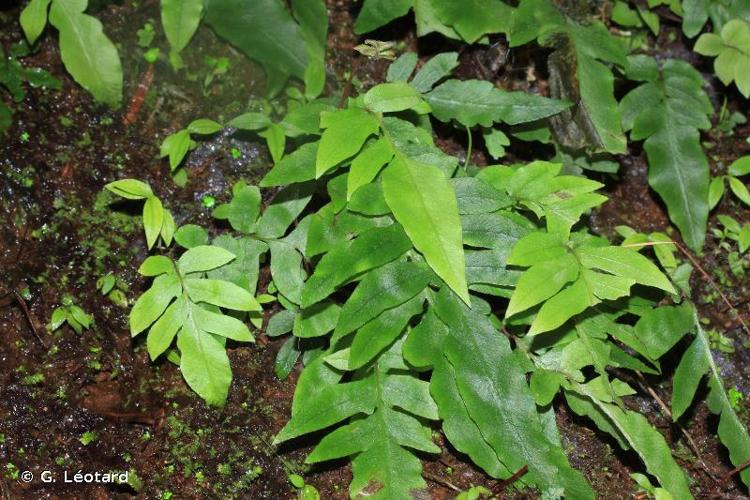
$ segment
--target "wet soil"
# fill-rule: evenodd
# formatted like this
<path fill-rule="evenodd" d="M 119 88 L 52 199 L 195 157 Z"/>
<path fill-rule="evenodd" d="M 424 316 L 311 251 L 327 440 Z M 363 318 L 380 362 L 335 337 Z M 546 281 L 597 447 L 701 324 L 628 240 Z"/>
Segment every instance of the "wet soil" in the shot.
<path fill-rule="evenodd" d="M 234 180 L 257 180 L 271 164 L 266 150 L 258 139 L 221 134 L 200 143 L 185 164 L 191 180 L 184 189 L 174 186 L 166 162 L 158 158 L 158 144 L 166 136 L 198 117 L 229 118 L 257 105 L 264 97 L 262 70 L 202 28 L 184 54 L 187 68 L 177 75 L 163 59 L 153 65 L 153 81 L 132 124 L 123 125 L 123 117 L 134 108 L 131 99 L 149 70 L 135 32 L 149 21 L 157 25 L 154 46 L 167 47 L 158 27 L 158 1 L 106 5 L 97 13 L 122 56 L 126 83 L 124 108 L 115 112 L 99 105 L 71 81 L 62 67 L 54 33 L 48 33 L 25 65 L 47 69 L 63 83 L 61 92 L 30 89 L 22 103 L 16 104 L 13 125 L 0 144 L 0 469 L 0 495 L 7 498 L 295 498 L 288 473 L 298 472 L 326 498 L 346 498 L 351 471 L 344 461 L 307 469 L 302 463 L 311 443 L 302 442 L 298 448 L 275 450 L 269 444 L 287 419 L 298 370 L 281 382 L 272 372 L 280 342 L 263 336 L 252 346 L 229 346 L 234 379 L 225 408 L 209 408 L 186 387 L 176 367 L 167 361 L 151 364 L 142 341 L 129 338 L 126 304 L 100 294 L 95 281 L 112 272 L 124 297 L 131 302 L 147 285 L 135 273 L 146 253 L 136 204 L 124 203 L 102 191 L 104 183 L 129 176 L 147 180 L 173 213 L 178 224 L 196 223 L 220 232 L 211 217 L 210 200 L 225 201 Z M 750 282 L 726 256 L 721 240 L 711 236 L 699 261 L 738 310 L 729 311 L 708 281 L 694 273 L 693 295 L 718 347 L 730 352 L 716 351 L 727 386 L 749 395 L 747 334 L 740 329 L 737 313 L 750 321 Z M 604 498 L 630 498 L 638 491 L 629 473 L 640 469 L 637 457 L 623 451 L 556 400 L 558 422 L 569 458 Z M 620 158 L 620 173 L 605 179 L 610 200 L 590 221 L 595 231 L 613 236 L 615 226 L 625 224 L 644 232 L 663 230 L 669 225 L 664 208 L 648 188 L 644 155 L 636 148 Z M 663 415 L 654 399 L 643 397 L 633 402 L 667 437 L 694 482 L 695 494 L 705 497 L 732 468 L 715 436 L 716 422 L 701 402 L 683 422 L 701 455 L 697 458 L 685 443 L 684 435 Z M 366 87 L 383 79 L 388 61 L 359 60 L 351 50 L 360 41 L 351 28 L 356 8 L 349 0 L 330 0 L 329 69 L 331 86 Z M 539 53 L 518 51 L 497 65 L 498 53 L 477 49 L 461 54 L 460 75 L 490 79 L 505 87 L 547 93 Z M 537 498 L 536 491 L 518 490 L 484 476 L 445 442 L 440 457 L 425 457 L 425 476 L 430 487 L 427 498 L 453 498 L 458 491 L 482 484 L 506 498 Z M 749 126 L 710 136 L 712 173 L 721 174 L 733 158 L 748 151 Z M 79 335 L 66 325 L 50 334 L 44 326 L 65 294 L 95 318 L 95 326 Z M 451 48 L 439 39 L 415 39 L 409 18 L 368 36 L 383 40 L 397 40 L 426 57 L 437 50 Z M 64 471 L 72 478 L 75 473 L 129 471 L 128 485 L 90 485 L 64 482 Z M 21 39 L 17 7 L 0 12 L 0 42 L 5 48 Z M 466 137 L 439 126 L 439 146 L 460 157 L 466 156 Z M 727 196 L 716 211 L 750 221 L 750 212 Z M 651 387 L 657 396 L 668 401 L 670 387 L 660 379 L 631 382 Z M 715 492 L 738 499 L 744 490 L 731 480 Z M 231 70 L 216 75 L 210 61 L 226 56 Z M 509 150 L 510 158 L 525 159 L 534 145 Z M 737 402 L 744 421 L 750 413 L 750 396 Z M 492 162 L 476 147 L 471 159 L 480 166 Z M 678 37 L 669 50 L 686 52 L 684 41 Z M 742 101 L 730 92 L 729 108 L 736 111 Z M 39 480 L 44 470 L 51 470 L 54 484 Z M 20 472 L 29 470 L 36 479 L 24 483 Z M 746 256 L 740 269 L 750 268 Z"/>

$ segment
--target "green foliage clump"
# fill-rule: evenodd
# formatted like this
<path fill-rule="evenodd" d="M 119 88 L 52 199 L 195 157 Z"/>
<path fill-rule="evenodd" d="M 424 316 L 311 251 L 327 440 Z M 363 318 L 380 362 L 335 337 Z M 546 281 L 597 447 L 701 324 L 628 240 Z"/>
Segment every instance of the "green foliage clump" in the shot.
<path fill-rule="evenodd" d="M 584 11 L 549 0 L 447 2 L 443 0 L 365 0 L 355 25 L 359 33 L 371 31 L 414 10 L 418 36 L 433 32 L 474 44 L 503 33 L 513 48 L 533 43 L 552 49 L 547 61 L 551 97 L 503 89 L 483 80 L 452 78 L 458 53 L 441 53 L 420 64 L 415 54 L 396 55 L 395 44 L 370 40 L 358 49 L 369 58 L 393 60 L 384 82 L 340 98 L 321 98 L 326 25 L 322 2 L 258 1 L 250 8 L 234 0 L 208 0 L 203 6 L 208 24 L 265 67 L 273 95 L 291 75 L 305 82 L 304 90 L 290 89 L 287 109 L 244 113 L 225 124 L 264 137 L 274 165 L 257 186 L 236 182 L 230 201 L 216 205 L 212 215 L 233 231 L 211 239 L 206 230 L 191 224 L 176 228 L 147 184 L 127 178 L 106 187 L 127 199 L 145 200 L 144 221 L 149 249 L 161 235 L 165 247 L 173 240 L 185 251 L 147 257 L 139 272 L 153 281 L 130 311 L 131 334 L 147 333 L 146 345 L 153 360 L 163 354 L 178 364 L 188 384 L 211 405 L 224 403 L 232 378 L 226 339 L 249 343 L 253 338 L 245 322 L 262 327 L 262 303 L 277 302 L 280 307 L 265 326 L 268 337 L 287 336 L 277 356 L 275 371 L 283 379 L 302 361 L 290 419 L 274 439 L 277 444 L 315 433 L 322 437 L 306 460 L 310 464 L 349 457 L 352 464 L 351 497 L 406 498 L 425 488 L 420 457 L 440 453 L 431 432 L 439 427 L 451 445 L 494 479 L 513 479 L 546 497 L 593 498 L 596 493 L 567 457 L 555 421 L 555 400 L 591 423 L 641 460 L 645 474 L 633 476 L 639 487 L 653 495 L 692 499 L 688 476 L 675 459 L 664 436 L 626 401 L 636 393 L 629 374 L 663 376 L 662 358 L 680 358 L 672 383 L 671 417 L 683 419 L 706 379 L 709 410 L 718 416 L 718 436 L 736 467 L 750 459 L 750 438 L 735 411 L 694 306 L 682 295 L 689 287 L 690 265 L 678 262 L 674 240 L 662 233 L 643 234 L 622 226 L 618 230 L 625 240 L 618 244 L 585 230 L 586 214 L 606 202 L 601 183 L 580 175 L 584 170 L 617 171 L 613 155 L 626 152 L 629 141 L 644 141 L 651 187 L 661 196 L 688 246 L 699 252 L 704 242 L 709 211 L 724 194 L 725 181 L 741 200 L 746 196 L 737 177 L 747 172 L 742 160 L 711 185 L 700 133 L 710 128 L 713 111 L 701 74 L 685 62 L 636 54 L 634 39 L 615 35 Z M 437 146 L 432 128 L 435 121 L 469 134 L 481 133 L 490 156 L 501 159 L 513 139 L 554 143 L 558 159 L 475 167 L 470 153 L 462 161 Z M 198 25 L 199 5 L 162 3 L 174 61 Z M 662 5 L 686 16 L 685 26 L 694 26 L 702 18 L 697 3 L 656 0 L 633 8 L 618 2 L 622 23 L 641 21 L 658 33 L 653 8 Z M 213 134 L 225 125 L 199 119 L 166 139 L 161 147 L 173 171 L 195 144 L 191 135 Z M 270 279 L 264 294 L 256 297 L 261 263 L 269 265 Z M 719 38 L 725 46 L 738 21 L 726 20 Z M 628 88 L 619 104 L 614 93 L 617 77 Z M 185 32 L 174 32 L 174 20 L 186 16 Z M 739 59 L 722 51 L 722 68 Z M 711 36 L 697 45 L 719 46 Z M 738 474 L 750 486 L 750 469 Z M 261 188 L 272 190 L 273 198 L 265 201 Z"/>
<path fill-rule="evenodd" d="M 750 97 L 750 73 L 748 69 L 750 65 L 750 22 L 739 19 L 733 19 L 724 25 L 719 35 L 712 33 L 704 33 L 696 42 L 695 51 L 703 55 L 716 57 L 714 64 L 715 75 L 727 86 L 734 81 L 742 95 L 746 98 Z"/>

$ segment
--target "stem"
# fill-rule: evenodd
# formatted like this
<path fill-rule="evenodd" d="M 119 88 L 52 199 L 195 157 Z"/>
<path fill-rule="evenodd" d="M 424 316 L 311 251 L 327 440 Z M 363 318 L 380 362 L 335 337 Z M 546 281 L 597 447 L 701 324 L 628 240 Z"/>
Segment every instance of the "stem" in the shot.
<path fill-rule="evenodd" d="M 467 168 L 470 161 L 471 156 L 473 147 L 473 137 L 471 131 L 471 130 L 467 125 L 466 129 L 468 137 L 468 142 L 465 160 L 464 165 L 464 169 L 466 169 Z"/>

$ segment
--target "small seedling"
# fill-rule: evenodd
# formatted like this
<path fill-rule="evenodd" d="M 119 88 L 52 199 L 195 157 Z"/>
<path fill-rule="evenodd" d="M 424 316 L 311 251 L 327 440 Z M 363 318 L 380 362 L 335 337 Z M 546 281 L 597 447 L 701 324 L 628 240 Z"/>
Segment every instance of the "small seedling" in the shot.
<path fill-rule="evenodd" d="M 72 297 L 65 295 L 62 300 L 62 305 L 56 308 L 53 312 L 49 323 L 46 328 L 51 332 L 55 331 L 61 327 L 66 322 L 73 328 L 76 333 L 81 334 L 83 330 L 91 327 L 93 320 L 92 316 L 88 314 L 80 307 L 74 303 Z"/>

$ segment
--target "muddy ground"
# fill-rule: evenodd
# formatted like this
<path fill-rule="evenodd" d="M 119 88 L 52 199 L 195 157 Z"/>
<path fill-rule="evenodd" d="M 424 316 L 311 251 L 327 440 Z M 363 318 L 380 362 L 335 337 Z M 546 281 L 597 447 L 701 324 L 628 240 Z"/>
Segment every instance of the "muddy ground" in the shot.
<path fill-rule="evenodd" d="M 308 448 L 274 450 L 269 443 L 287 419 L 297 372 L 281 382 L 273 373 L 273 361 L 281 343 L 259 334 L 257 345 L 229 348 L 234 378 L 226 407 L 209 408 L 185 386 L 177 368 L 167 361 L 150 364 L 143 340 L 131 340 L 127 326 L 127 305 L 97 291 L 96 279 L 113 272 L 126 299 L 132 302 L 147 284 L 135 272 L 146 253 L 136 205 L 121 202 L 102 190 L 103 184 L 125 176 L 147 180 L 173 213 L 178 224 L 196 223 L 220 232 L 210 216 L 212 199 L 226 201 L 232 183 L 238 179 L 257 180 L 271 165 L 263 143 L 220 135 L 201 144 L 186 162 L 191 181 L 182 189 L 173 184 L 166 162 L 158 158 L 158 144 L 168 134 L 203 116 L 221 120 L 238 114 L 263 98 L 263 71 L 202 27 L 185 54 L 187 69 L 177 75 L 165 61 L 158 61 L 143 106 L 131 125 L 122 124 L 133 94 L 148 70 L 136 33 L 149 20 L 157 29 L 153 46 L 167 47 L 158 24 L 158 1 L 123 2 L 105 7 L 96 13 L 120 49 L 126 81 L 125 106 L 116 112 L 98 105 L 68 78 L 61 64 L 55 33 L 47 33 L 36 52 L 22 63 L 46 69 L 62 82 L 62 91 L 31 89 L 15 109 L 13 125 L 0 143 L 0 444 L 0 494 L 5 498 L 291 498 L 296 495 L 287 475 L 296 471 L 320 491 L 322 498 L 346 498 L 351 471 L 344 461 L 309 470 L 302 465 Z M 715 438 L 716 420 L 701 402 L 686 419 L 686 428 L 701 456 L 692 452 L 679 428 L 670 424 L 654 399 L 643 397 L 634 402 L 667 437 L 690 476 L 696 496 L 744 497 L 742 487 L 732 479 L 718 485 L 731 469 L 724 451 Z M 569 457 L 604 498 L 630 498 L 638 489 L 628 474 L 641 469 L 637 458 L 558 405 L 558 421 Z M 645 161 L 640 149 L 620 158 L 620 174 L 604 178 L 611 201 L 591 219 L 596 231 L 612 236 L 615 225 L 626 224 L 643 231 L 664 230 L 668 223 L 664 209 L 647 186 Z M 750 411 L 747 336 L 741 329 L 735 313 L 725 307 L 708 281 L 694 272 L 693 293 L 714 339 L 727 386 L 736 389 L 740 415 L 747 422 Z M 427 457 L 425 472 L 430 498 L 449 498 L 472 485 L 483 484 L 504 498 L 536 498 L 535 491 L 518 491 L 484 476 L 447 445 L 441 457 Z M 459 74 L 493 79 L 506 86 L 545 92 L 544 69 L 538 53 L 519 53 L 492 72 L 498 55 L 479 50 L 462 53 Z M 333 26 L 329 40 L 331 88 L 343 83 L 353 60 L 352 1 L 332 0 L 328 4 Z M 718 239 L 711 237 L 699 261 L 745 318 L 750 319 L 750 283 L 745 275 L 732 270 Z M 716 132 L 706 135 L 714 173 L 721 173 L 732 159 L 748 151 L 749 126 L 739 126 L 732 134 Z M 79 335 L 66 326 L 51 334 L 44 327 L 65 294 L 95 317 L 95 326 Z M 407 21 L 370 36 L 379 39 L 397 39 L 427 55 L 448 46 L 436 38 L 417 41 Z M 63 472 L 130 471 L 128 485 L 87 485 L 64 483 Z M 7 3 L 0 15 L 0 42 L 6 50 L 23 37 L 17 25 L 18 7 Z M 366 61 L 357 65 L 356 79 L 367 84 L 381 78 L 386 63 Z M 465 155 L 466 139 L 447 131 L 438 143 L 453 154 Z M 726 197 L 717 211 L 747 222 L 748 212 Z M 715 105 L 727 94 L 730 110 L 739 109 L 742 99 L 713 81 Z M 670 384 L 656 379 L 630 382 L 651 387 L 658 396 L 668 401 Z M 690 54 L 674 25 L 675 41 L 663 40 L 665 49 L 678 54 Z M 215 75 L 210 58 L 227 57 L 230 71 Z M 58 482 L 42 483 L 42 471 L 50 470 Z M 518 159 L 541 153 L 510 149 Z M 485 165 L 488 160 L 475 148 L 473 161 Z M 23 470 L 34 474 L 31 482 L 22 481 Z M 524 78 L 533 67 L 539 79 Z M 739 270 L 750 267 L 746 257 Z"/>

